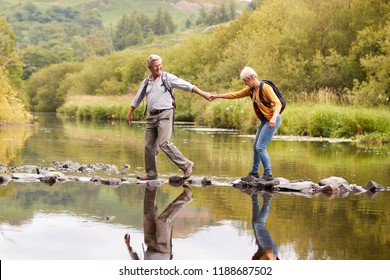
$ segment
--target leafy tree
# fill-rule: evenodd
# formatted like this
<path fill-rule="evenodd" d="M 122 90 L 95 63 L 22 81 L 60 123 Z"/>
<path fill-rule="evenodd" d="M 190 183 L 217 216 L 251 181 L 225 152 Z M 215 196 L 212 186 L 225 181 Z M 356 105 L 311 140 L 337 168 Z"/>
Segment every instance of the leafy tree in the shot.
<path fill-rule="evenodd" d="M 355 80 L 353 89 L 350 91 L 351 95 L 351 101 L 357 105 L 390 105 L 390 44 L 388 38 L 390 38 L 390 22 L 387 22 L 383 27 L 376 30 L 370 27 L 363 30 L 359 33 L 358 39 L 354 45 L 353 49 L 354 55 L 360 57 L 360 62 L 364 71 L 367 73 L 367 79 L 361 81 Z"/>
<path fill-rule="evenodd" d="M 52 7 L 45 11 L 40 10 L 32 3 L 27 3 L 12 11 L 7 16 L 11 23 L 17 39 L 17 43 L 22 52 L 22 59 L 24 63 L 24 71 L 23 78 L 26 79 L 34 72 L 51 63 L 57 63 L 63 61 L 80 61 L 94 54 L 103 55 L 109 53 L 112 49 L 110 36 L 103 31 L 103 26 L 102 21 L 99 15 L 94 11 L 81 11 L 68 7 Z"/>
<path fill-rule="evenodd" d="M 28 112 L 21 100 L 17 97 L 18 95 L 13 86 L 19 83 L 20 77 L 17 76 L 20 71 L 20 65 L 18 62 L 17 54 L 14 43 L 14 34 L 9 28 L 8 23 L 4 20 L 0 18 L 0 96 L 0 124 L 9 123 L 25 123 L 31 121 L 32 117 Z"/>
<path fill-rule="evenodd" d="M 231 0 L 229 3 L 229 16 L 230 20 L 234 20 L 236 18 L 237 14 L 237 7 L 235 1 Z"/>
<path fill-rule="evenodd" d="M 202 7 L 200 11 L 199 10 L 199 15 L 197 20 L 196 21 L 196 25 L 201 25 L 205 23 L 205 19 L 207 18 L 207 13 L 205 9 L 205 8 Z"/>
<path fill-rule="evenodd" d="M 134 92 L 147 73 L 144 60 L 151 52 L 158 52 L 164 59 L 164 70 L 172 72 L 210 91 L 239 90 L 243 85 L 239 78 L 240 71 L 246 65 L 253 67 L 261 77 L 272 79 L 279 85 L 286 94 L 298 100 L 302 92 L 307 93 L 320 94 L 322 88 L 327 88 L 340 101 L 346 101 L 356 104 L 388 104 L 389 96 L 389 24 L 386 20 L 390 11 L 390 2 L 377 0 L 332 0 L 328 1 L 310 0 L 273 0 L 262 2 L 260 7 L 252 11 L 246 11 L 228 25 L 220 25 L 208 32 L 191 36 L 181 44 L 157 50 L 137 51 L 128 49 L 105 56 L 88 58 L 80 66 L 80 72 L 74 72 L 65 76 L 61 94 L 89 94 L 93 95 L 124 94 L 130 89 Z M 141 24 L 140 17 L 135 14 L 130 17 L 124 15 L 122 24 L 117 28 L 137 23 L 138 27 L 127 30 L 127 36 L 135 29 L 145 37 L 145 26 Z M 55 51 L 58 44 L 53 40 L 45 43 L 46 47 Z M 157 18 L 163 26 L 163 12 Z M 43 88 L 35 88 L 35 94 Z M 58 40 L 62 38 L 59 33 L 53 32 L 58 35 Z M 150 21 L 148 26 L 155 27 Z M 215 9 L 216 14 L 221 10 Z M 130 41 L 131 37 L 124 38 Z"/>
<path fill-rule="evenodd" d="M 341 55 L 334 50 L 330 50 L 330 54 L 326 56 L 322 55 L 319 50 L 316 55 L 313 59 L 313 78 L 312 82 L 316 85 L 317 88 L 325 88 L 332 84 L 332 88 L 341 93 L 346 86 L 351 86 L 345 83 L 352 80 L 349 76 L 349 66 L 347 57 Z"/>
<path fill-rule="evenodd" d="M 87 46 L 88 49 L 93 53 L 97 55 L 105 55 L 111 53 L 113 49 L 112 43 L 108 36 L 104 33 L 105 34 L 99 33 L 95 33 L 97 34 L 93 34 L 89 35 L 85 38 Z M 102 35 L 102 36 L 99 35 L 103 34 Z"/>
<path fill-rule="evenodd" d="M 205 25 L 209 26 L 221 23 L 227 22 L 236 18 L 236 6 L 234 2 L 230 0 L 229 7 L 230 8 L 227 8 L 225 3 L 222 3 L 220 7 L 215 6 L 208 12 L 203 8 L 200 10 L 199 15 L 196 21 L 196 25 Z"/>
<path fill-rule="evenodd" d="M 22 69 L 20 61 L 17 51 L 15 47 L 15 35 L 10 28 L 6 20 L 0 18 L 0 65 L 3 69 L 7 69 L 7 74 L 9 77 L 11 82 L 15 85 L 20 85 L 20 78 Z"/>
<path fill-rule="evenodd" d="M 175 31 L 176 27 L 173 22 L 172 17 L 169 12 L 160 8 L 157 13 L 153 21 L 147 16 L 141 12 L 135 11 L 129 16 L 124 14 L 121 19 L 118 23 L 114 32 L 113 39 L 113 43 L 116 50 L 124 50 L 125 48 L 143 43 L 145 39 L 153 37 L 153 34 L 158 35 L 164 35 L 172 33 Z"/>
<path fill-rule="evenodd" d="M 176 26 L 173 21 L 171 14 L 166 10 L 164 10 L 163 17 L 163 21 L 165 25 L 167 30 L 167 34 L 174 33 L 176 29 Z"/>
<path fill-rule="evenodd" d="M 51 51 L 45 48 L 38 46 L 31 45 L 22 51 L 24 66 L 23 77 L 26 81 L 31 75 L 31 74 L 46 66 L 60 62 L 58 56 Z"/>
<path fill-rule="evenodd" d="M 123 15 L 121 19 L 118 23 L 116 29 L 113 40 L 114 47 L 118 50 L 122 50 L 130 46 L 136 45 L 142 43 L 147 36 L 150 31 L 150 27 L 151 21 L 147 19 L 145 15 L 136 11 L 130 16 Z"/>
<path fill-rule="evenodd" d="M 0 69 L 0 124 L 14 124 L 27 123 L 32 120 L 32 115 L 27 111 L 25 106 L 20 99 L 17 98 L 17 93 L 12 87 L 7 75 L 8 75 L 7 71 L 2 67 Z"/>
<path fill-rule="evenodd" d="M 169 33 L 168 30 L 169 30 L 168 27 L 165 22 L 165 19 L 162 8 L 160 7 L 154 19 L 153 24 L 153 30 L 156 35 L 164 35 Z"/>
<path fill-rule="evenodd" d="M 113 42 L 114 46 L 117 50 L 121 50 L 129 46 L 127 40 L 127 34 L 130 33 L 130 26 L 131 28 L 129 16 L 123 15 L 116 27 L 116 30 L 113 38 Z"/>
<path fill-rule="evenodd" d="M 51 65 L 33 74 L 28 81 L 26 88 L 27 93 L 30 97 L 32 110 L 40 112 L 55 112 L 56 109 L 64 103 L 65 99 L 66 93 L 59 91 L 62 82 L 66 76 L 72 73 L 80 71 L 80 65 L 77 63 L 67 62 L 63 62 L 65 63 Z"/>
<path fill-rule="evenodd" d="M 258 8 L 260 8 L 261 4 L 262 4 L 262 0 L 252 0 L 248 5 L 248 9 L 250 10 L 254 10 Z"/>

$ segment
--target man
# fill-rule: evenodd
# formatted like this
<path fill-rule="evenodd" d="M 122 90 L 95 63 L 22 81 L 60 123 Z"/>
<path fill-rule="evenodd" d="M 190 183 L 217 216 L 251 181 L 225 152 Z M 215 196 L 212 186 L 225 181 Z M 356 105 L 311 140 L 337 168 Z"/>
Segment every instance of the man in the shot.
<path fill-rule="evenodd" d="M 183 172 L 183 179 L 189 178 L 192 174 L 194 163 L 185 157 L 170 140 L 172 133 L 174 112 L 174 104 L 173 95 L 167 90 L 166 85 L 170 88 L 176 88 L 182 90 L 199 94 L 207 100 L 211 101 L 211 94 L 202 90 L 188 82 L 170 73 L 164 73 L 167 75 L 164 81 L 163 73 L 162 60 L 160 56 L 153 54 L 147 58 L 147 66 L 151 73 L 141 84 L 138 91 L 126 116 L 127 123 L 131 124 L 133 120 L 133 112 L 141 103 L 146 96 L 147 103 L 148 115 L 146 121 L 145 146 L 145 161 L 146 175 L 136 177 L 141 180 L 153 180 L 158 178 L 156 157 L 160 148 Z"/>

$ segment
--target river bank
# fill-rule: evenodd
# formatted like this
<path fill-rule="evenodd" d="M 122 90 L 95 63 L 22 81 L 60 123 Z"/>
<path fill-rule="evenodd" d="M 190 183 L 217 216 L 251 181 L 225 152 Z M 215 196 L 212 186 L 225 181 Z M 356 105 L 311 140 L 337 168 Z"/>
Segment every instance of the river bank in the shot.
<path fill-rule="evenodd" d="M 283 122 L 277 135 L 290 136 L 298 136 L 347 139 L 357 140 L 358 142 L 372 144 L 390 144 L 390 109 L 384 107 L 370 108 L 316 103 L 305 101 L 301 103 L 289 102 L 286 109 L 282 114 Z M 179 99 L 175 115 L 177 121 L 191 121 L 198 125 L 216 128 L 236 129 L 241 133 L 253 134 L 258 124 L 258 120 L 253 112 L 252 105 L 248 100 L 218 100 L 211 103 L 197 102 L 189 104 L 181 104 Z M 88 96 L 70 98 L 58 111 L 65 116 L 79 120 L 116 121 L 124 120 L 130 105 L 130 97 Z M 142 104 L 134 113 L 135 120 L 144 120 L 145 105 Z"/>

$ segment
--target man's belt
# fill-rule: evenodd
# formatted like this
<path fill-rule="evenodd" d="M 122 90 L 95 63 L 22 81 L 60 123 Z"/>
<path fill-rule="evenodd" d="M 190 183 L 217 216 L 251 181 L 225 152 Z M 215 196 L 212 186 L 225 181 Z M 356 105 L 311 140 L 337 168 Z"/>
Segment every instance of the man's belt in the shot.
<path fill-rule="evenodd" d="M 157 110 L 157 109 L 149 112 L 150 115 L 157 115 L 167 110 L 171 110 L 169 109 L 163 109 Z"/>

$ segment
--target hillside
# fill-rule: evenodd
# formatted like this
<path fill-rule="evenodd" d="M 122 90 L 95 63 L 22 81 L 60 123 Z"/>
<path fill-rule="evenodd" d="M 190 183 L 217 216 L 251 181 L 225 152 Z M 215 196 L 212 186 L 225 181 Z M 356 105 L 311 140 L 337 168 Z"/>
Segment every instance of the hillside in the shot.
<path fill-rule="evenodd" d="M 52 7 L 69 7 L 76 8 L 80 11 L 96 11 L 101 15 L 104 26 L 115 25 L 124 14 L 130 15 L 135 10 L 140 11 L 150 16 L 154 16 L 156 12 L 159 8 L 163 8 L 167 10 L 171 13 L 180 31 L 184 26 L 185 22 L 188 18 L 195 18 L 201 8 L 210 10 L 214 7 L 220 6 L 223 2 L 228 5 L 229 1 L 217 0 L 192 0 L 188 1 L 184 0 L 102 0 L 59 0 L 55 1 L 49 0 L 42 0 L 40 1 L 29 1 L 41 9 L 46 10 Z M 8 0 L 4 1 L 0 1 L 0 9 L 1 13 L 5 13 L 25 3 L 24 1 L 16 0 Z M 238 10 L 244 9 L 248 4 L 248 0 L 234 0 Z"/>
<path fill-rule="evenodd" d="M 179 0 L 61 0 L 54 1 L 48 0 L 36 1 L 0 0 L 0 18 L 4 17 L 15 35 L 15 43 L 18 47 L 23 65 L 23 73 L 22 78 L 26 80 L 35 72 L 49 65 L 69 61 L 82 61 L 94 55 L 102 56 L 112 52 L 129 48 L 144 49 L 148 48 L 173 46 L 182 41 L 190 34 L 202 32 L 208 27 L 231 21 L 244 9 L 248 6 L 248 2 L 240 0 L 197 0 L 193 1 Z"/>

